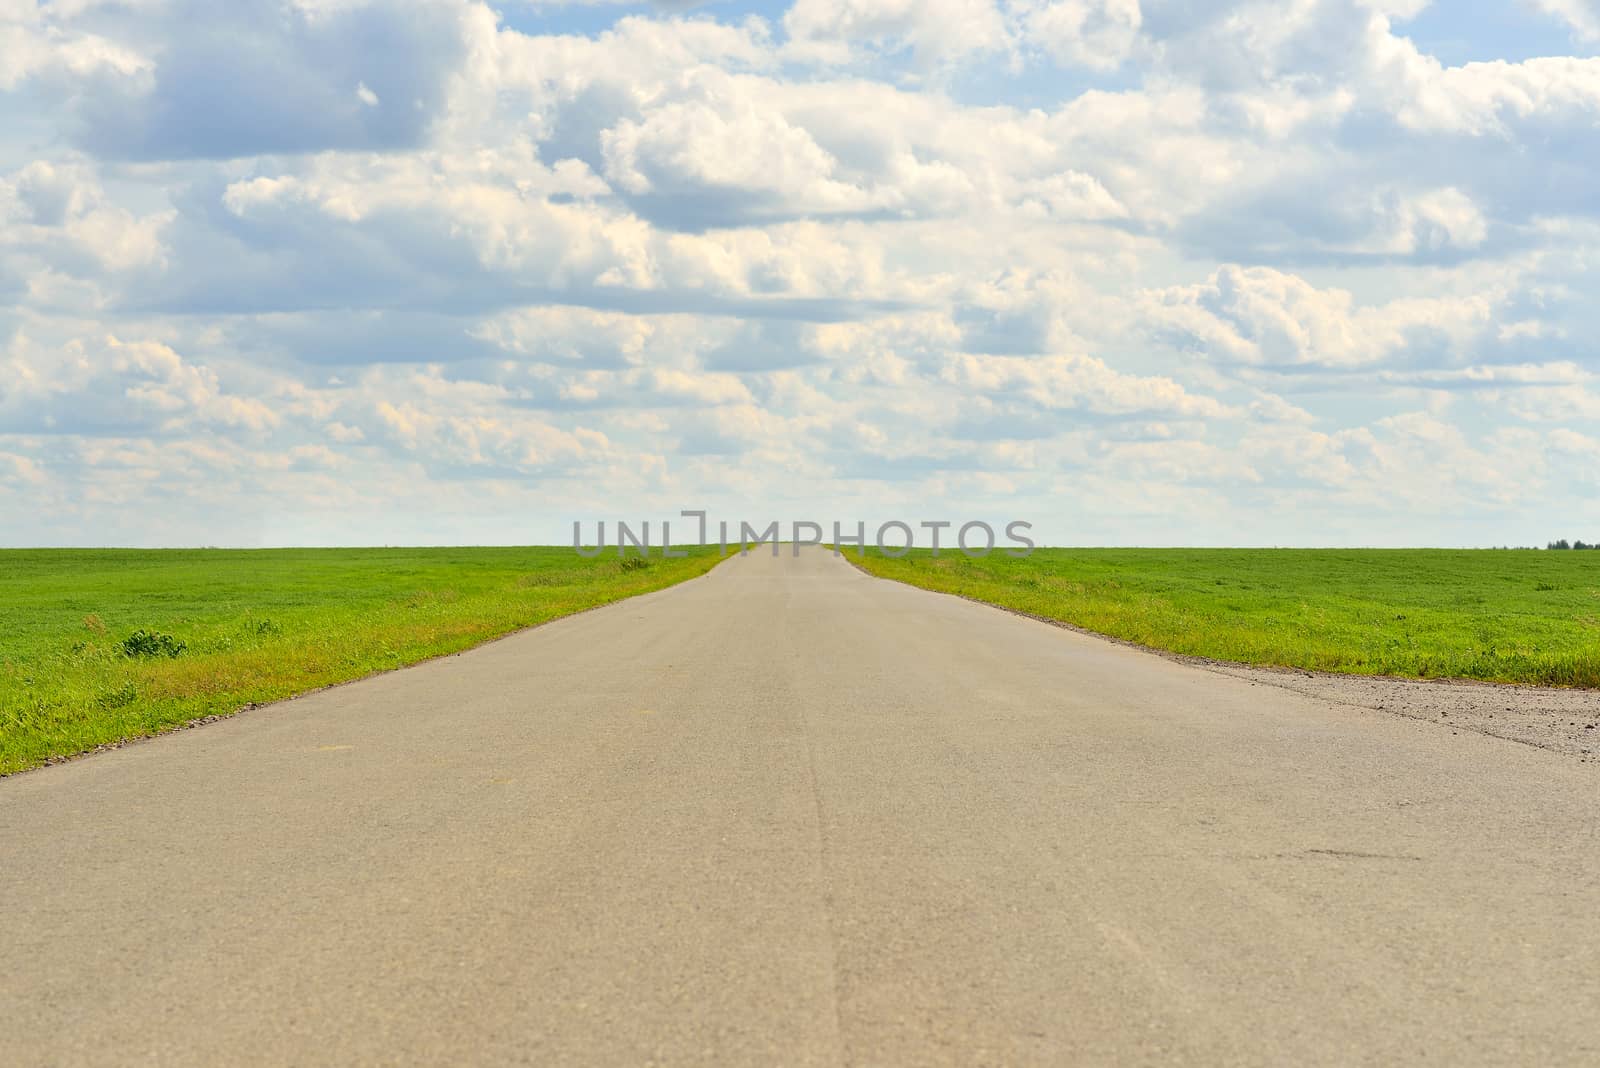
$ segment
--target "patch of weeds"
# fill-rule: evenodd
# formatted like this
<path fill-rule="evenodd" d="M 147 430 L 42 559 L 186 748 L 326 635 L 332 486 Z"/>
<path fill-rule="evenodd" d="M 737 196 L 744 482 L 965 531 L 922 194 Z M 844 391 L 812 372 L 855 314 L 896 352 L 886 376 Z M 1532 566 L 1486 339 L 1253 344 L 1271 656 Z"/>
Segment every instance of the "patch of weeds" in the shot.
<path fill-rule="evenodd" d="M 1542 592 L 1553 591 L 1560 589 L 1557 585 L 1545 582 L 1539 582 L 1534 586 L 1534 590 Z"/>
<path fill-rule="evenodd" d="M 520 588 L 542 588 L 564 586 L 577 586 L 595 581 L 593 572 L 576 569 L 564 569 L 524 574 L 518 578 L 517 583 Z"/>
<path fill-rule="evenodd" d="M 459 592 L 451 588 L 444 589 L 425 589 L 414 592 L 406 603 L 406 607 L 413 609 L 432 606 L 454 604 L 459 598 Z"/>
<path fill-rule="evenodd" d="M 125 680 L 120 686 L 114 689 L 102 692 L 96 696 L 95 702 L 98 707 L 105 709 L 123 708 L 135 702 L 139 696 L 133 682 Z"/>
<path fill-rule="evenodd" d="M 622 559 L 619 563 L 619 570 L 623 573 L 644 570 L 650 566 L 650 562 L 642 556 L 630 556 Z"/>
<path fill-rule="evenodd" d="M 83 620 L 83 627 L 93 633 L 106 633 L 107 627 L 97 614 L 92 613 L 85 616 Z"/>
<path fill-rule="evenodd" d="M 272 636 L 282 634 L 282 627 L 270 619 L 262 619 L 256 623 L 254 630 L 256 635 L 261 636 Z"/>
<path fill-rule="evenodd" d="M 151 658 L 163 656 L 175 659 L 187 650 L 187 644 L 170 635 L 139 629 L 122 642 L 123 655 L 132 658 Z"/>

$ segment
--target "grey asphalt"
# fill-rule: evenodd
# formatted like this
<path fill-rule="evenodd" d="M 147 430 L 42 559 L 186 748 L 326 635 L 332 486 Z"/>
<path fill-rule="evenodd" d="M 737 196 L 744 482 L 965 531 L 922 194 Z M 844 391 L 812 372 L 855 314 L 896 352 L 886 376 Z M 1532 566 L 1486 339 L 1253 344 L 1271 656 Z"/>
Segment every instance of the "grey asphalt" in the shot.
<path fill-rule="evenodd" d="M 1272 1064 L 1600 1064 L 1600 774 L 1566 755 L 1254 685 L 976 605 L 870 578 L 820 551 L 733 559 L 686 585 L 541 627 L 462 655 L 250 712 L 217 724 L 0 781 L 0 1062 L 8 1064 Z"/>

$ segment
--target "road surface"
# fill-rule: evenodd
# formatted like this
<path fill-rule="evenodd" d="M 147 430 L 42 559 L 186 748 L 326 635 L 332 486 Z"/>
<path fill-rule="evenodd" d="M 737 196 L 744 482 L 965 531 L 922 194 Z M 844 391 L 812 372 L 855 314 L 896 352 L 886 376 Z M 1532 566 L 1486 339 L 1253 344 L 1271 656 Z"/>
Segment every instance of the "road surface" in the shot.
<path fill-rule="evenodd" d="M 1600 1058 L 1600 779 L 1595 766 L 1515 743 L 1368 712 L 1193 668 L 970 603 L 867 577 L 820 550 L 794 557 L 734 559 L 693 582 L 517 635 L 464 654 L 248 713 L 220 723 L 0 782 L 0 1060 L 8 1064 L 235 1063 L 822 1064 L 1596 1064 Z"/>

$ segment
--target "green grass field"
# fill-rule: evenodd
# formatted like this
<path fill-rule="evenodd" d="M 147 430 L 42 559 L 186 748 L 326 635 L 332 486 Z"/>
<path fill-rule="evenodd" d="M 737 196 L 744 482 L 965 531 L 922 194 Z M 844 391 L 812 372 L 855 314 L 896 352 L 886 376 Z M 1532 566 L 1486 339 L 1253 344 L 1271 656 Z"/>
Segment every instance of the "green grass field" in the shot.
<path fill-rule="evenodd" d="M 614 553 L 586 562 L 568 548 L 297 550 L 0 550 L 0 775 L 106 743 L 160 732 L 199 717 L 223 713 L 459 650 L 523 627 L 663 587 L 705 572 L 721 558 L 714 546 L 671 561 L 654 554 L 646 566 L 623 567 Z"/>
<path fill-rule="evenodd" d="M 1514 550 L 1139 550 L 1041 549 L 1023 561 L 997 554 L 977 561 L 947 551 L 935 559 L 924 549 L 897 561 L 870 550 L 866 559 L 849 556 L 874 574 L 1015 609 L 1158 649 L 1248 663 L 1348 673 L 1457 678 L 1555 686 L 1600 687 L 1600 553 Z"/>

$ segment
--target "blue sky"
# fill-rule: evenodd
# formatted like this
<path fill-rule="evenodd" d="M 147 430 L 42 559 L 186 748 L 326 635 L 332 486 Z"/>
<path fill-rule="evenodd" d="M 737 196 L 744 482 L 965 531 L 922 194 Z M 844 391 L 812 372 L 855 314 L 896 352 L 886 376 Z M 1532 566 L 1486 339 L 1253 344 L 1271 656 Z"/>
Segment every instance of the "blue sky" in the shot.
<path fill-rule="evenodd" d="M 569 538 L 573 519 L 660 519 L 694 507 L 731 519 L 1026 519 L 1055 544 L 1498 545 L 1600 535 L 1600 359 L 1594 346 L 1600 243 L 1600 4 L 1591 0 L 797 0 L 792 5 L 320 0 L 0 0 L 0 545 L 547 543 Z"/>

